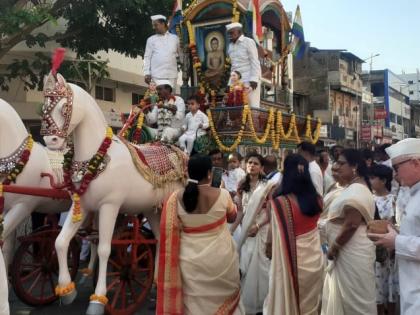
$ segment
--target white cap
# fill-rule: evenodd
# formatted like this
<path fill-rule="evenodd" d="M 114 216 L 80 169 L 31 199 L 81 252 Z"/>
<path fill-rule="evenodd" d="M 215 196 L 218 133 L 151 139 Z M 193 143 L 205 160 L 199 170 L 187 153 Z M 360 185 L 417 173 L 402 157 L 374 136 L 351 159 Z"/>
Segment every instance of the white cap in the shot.
<path fill-rule="evenodd" d="M 173 88 L 171 81 L 163 79 L 161 80 L 155 80 L 156 86 L 168 85 L 172 87 Z"/>
<path fill-rule="evenodd" d="M 166 17 L 160 14 L 159 15 L 155 15 L 151 16 L 151 20 L 153 21 L 160 20 L 165 20 L 166 22 Z"/>
<path fill-rule="evenodd" d="M 229 31 L 236 28 L 241 28 L 242 30 L 242 26 L 243 27 L 241 23 L 237 22 L 232 23 L 228 24 L 226 26 L 227 31 Z"/>
<path fill-rule="evenodd" d="M 396 164 L 409 159 L 416 158 L 420 158 L 420 139 L 414 138 L 409 138 L 402 140 L 395 144 L 385 149 L 391 160 L 393 164 Z"/>

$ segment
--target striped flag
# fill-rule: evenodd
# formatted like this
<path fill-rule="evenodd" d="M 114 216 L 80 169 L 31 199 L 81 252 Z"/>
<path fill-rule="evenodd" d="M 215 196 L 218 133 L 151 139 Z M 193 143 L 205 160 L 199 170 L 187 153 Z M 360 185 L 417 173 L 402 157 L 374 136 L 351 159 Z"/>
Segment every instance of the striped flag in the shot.
<path fill-rule="evenodd" d="M 291 32 L 293 36 L 292 47 L 292 53 L 297 59 L 301 59 L 302 58 L 304 54 L 306 49 L 306 45 L 304 37 L 304 34 L 300 9 L 299 5 L 298 4 L 296 11 L 294 20 Z"/>
<path fill-rule="evenodd" d="M 261 16 L 259 7 L 259 0 L 250 0 L 247 12 L 247 28 L 250 32 L 252 29 L 252 35 L 254 39 L 257 43 L 260 43 L 263 39 Z"/>
<path fill-rule="evenodd" d="M 182 0 L 175 0 L 174 3 L 174 5 L 172 15 L 169 22 L 169 32 L 173 34 L 177 35 L 176 28 L 176 26 L 180 24 L 181 23 L 183 19 L 182 12 Z"/>

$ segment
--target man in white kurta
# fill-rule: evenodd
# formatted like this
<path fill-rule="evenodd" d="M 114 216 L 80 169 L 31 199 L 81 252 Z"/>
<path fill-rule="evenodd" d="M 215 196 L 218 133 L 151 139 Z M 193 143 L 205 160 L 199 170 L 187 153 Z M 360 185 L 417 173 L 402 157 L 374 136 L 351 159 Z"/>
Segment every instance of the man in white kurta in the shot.
<path fill-rule="evenodd" d="M 323 175 L 321 169 L 318 164 L 315 160 L 316 156 L 316 150 L 315 146 L 311 143 L 307 142 L 303 142 L 298 145 L 298 153 L 304 157 L 308 161 L 309 165 L 309 172 L 313 183 L 319 195 L 323 197 L 323 192 L 324 184 Z"/>
<path fill-rule="evenodd" d="M 395 249 L 398 264 L 401 302 L 401 315 L 415 315 L 420 314 L 420 208 L 420 139 L 409 138 L 403 140 L 385 150 L 392 160 L 392 164 L 402 185 L 410 187 L 410 199 L 402 216 L 399 235 L 392 227 L 388 226 L 388 234 L 369 234 L 370 238 L 376 240 L 375 244 L 383 246 L 391 250 Z"/>
<path fill-rule="evenodd" d="M 258 56 L 258 52 L 256 44 L 254 40 L 243 35 L 242 30 L 242 25 L 236 22 L 227 25 L 226 27 L 231 41 L 228 48 L 228 54 L 231 60 L 231 70 L 240 72 L 245 86 L 249 88 L 248 93 L 248 102 L 251 107 L 260 107 L 260 88 L 261 68 Z"/>
<path fill-rule="evenodd" d="M 150 112 L 147 113 L 146 120 L 149 126 L 157 123 L 158 129 L 149 128 L 153 138 L 154 138 L 163 142 L 172 143 L 177 141 L 181 133 L 181 129 L 185 116 L 185 105 L 184 100 L 180 97 L 172 95 L 172 87 L 168 80 L 161 80 L 156 82 L 159 96 L 162 101 L 162 106 L 154 105 Z"/>
<path fill-rule="evenodd" d="M 155 15 L 151 17 L 154 29 L 156 33 L 147 39 L 144 57 L 144 69 L 145 81 L 148 85 L 151 81 L 168 80 L 171 82 L 171 86 L 175 89 L 178 73 L 177 59 L 179 56 L 179 40 L 177 36 L 168 32 L 168 28 L 166 22 L 166 18 L 162 15 Z"/>

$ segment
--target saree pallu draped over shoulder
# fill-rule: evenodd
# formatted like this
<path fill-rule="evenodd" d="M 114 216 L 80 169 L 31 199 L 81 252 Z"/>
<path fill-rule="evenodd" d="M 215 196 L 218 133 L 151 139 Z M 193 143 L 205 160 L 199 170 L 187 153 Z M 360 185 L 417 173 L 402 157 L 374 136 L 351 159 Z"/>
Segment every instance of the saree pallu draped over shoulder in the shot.
<path fill-rule="evenodd" d="M 272 201 L 272 257 L 270 273 L 269 292 L 264 304 L 264 315 L 282 314 L 287 315 L 317 315 L 320 300 L 319 296 L 322 286 L 323 261 L 319 235 L 316 225 L 318 216 L 306 217 L 301 214 L 298 204 L 293 199 L 286 196 L 280 196 Z M 300 224 L 297 230 L 295 224 Z"/>
<path fill-rule="evenodd" d="M 161 226 L 161 243 L 159 252 L 158 281 L 158 292 L 156 314 L 161 315 L 189 315 L 196 314 L 223 315 L 243 315 L 240 306 L 239 264 L 235 246 L 226 225 L 226 215 L 234 211 L 230 196 L 227 191 L 222 190 L 220 196 L 207 214 L 190 214 L 185 212 L 175 193 L 169 198 L 162 213 Z"/>

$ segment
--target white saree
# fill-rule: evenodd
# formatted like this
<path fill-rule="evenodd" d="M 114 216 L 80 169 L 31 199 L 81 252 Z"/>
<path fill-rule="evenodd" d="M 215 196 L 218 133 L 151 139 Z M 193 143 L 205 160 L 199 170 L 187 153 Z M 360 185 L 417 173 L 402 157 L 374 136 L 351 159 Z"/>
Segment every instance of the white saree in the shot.
<path fill-rule="evenodd" d="M 321 315 L 377 315 L 376 302 L 376 295 L 374 265 L 375 261 L 375 245 L 367 238 L 366 223 L 373 219 L 375 210 L 375 206 L 372 194 L 366 186 L 358 183 L 354 183 L 343 190 L 340 195 L 334 199 L 329 208 L 328 217 L 328 221 L 326 225 L 327 239 L 329 244 L 332 244 L 340 232 L 342 225 L 332 222 L 333 219 L 343 218 L 345 206 L 350 206 L 358 210 L 362 216 L 364 220 L 352 237 L 340 250 L 336 260 L 328 262 L 327 272 L 324 284 Z"/>
<path fill-rule="evenodd" d="M 243 192 L 243 203 L 244 216 L 242 221 L 241 234 L 238 244 L 238 250 L 240 254 L 240 267 L 242 274 L 241 284 L 242 290 L 241 297 L 247 314 L 254 314 L 262 312 L 264 301 L 268 292 L 268 288 L 270 261 L 266 256 L 265 251 L 267 236 L 269 228 L 268 224 L 261 227 L 255 237 L 248 237 L 249 228 L 256 223 L 260 223 L 266 220 L 267 211 L 260 211 L 261 207 L 265 200 L 273 185 L 268 182 L 260 182 L 257 186 L 254 191 L 247 192 Z"/>

